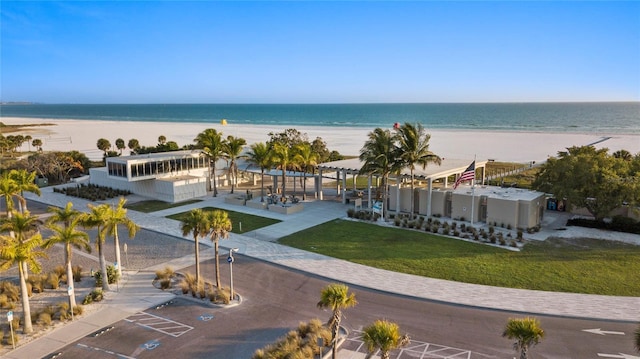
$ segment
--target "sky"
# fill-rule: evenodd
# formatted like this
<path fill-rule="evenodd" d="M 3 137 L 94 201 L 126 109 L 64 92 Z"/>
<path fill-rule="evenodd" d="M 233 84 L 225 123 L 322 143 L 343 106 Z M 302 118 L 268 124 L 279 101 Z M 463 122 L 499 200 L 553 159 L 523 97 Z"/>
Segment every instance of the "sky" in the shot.
<path fill-rule="evenodd" d="M 68 2 L 0 1 L 0 102 L 19 101 L 54 103 L 290 103 L 491 102 L 640 101 L 640 2 L 554 1 L 529 2 L 349 1 L 291 1 L 287 2 L 265 1 L 104 1 Z"/>

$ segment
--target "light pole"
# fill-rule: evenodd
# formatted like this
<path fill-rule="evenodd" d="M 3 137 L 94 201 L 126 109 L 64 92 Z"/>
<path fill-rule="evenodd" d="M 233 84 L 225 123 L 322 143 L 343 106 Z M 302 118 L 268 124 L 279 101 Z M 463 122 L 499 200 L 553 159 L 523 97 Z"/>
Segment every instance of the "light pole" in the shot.
<path fill-rule="evenodd" d="M 230 298 L 231 302 L 234 298 L 233 279 L 233 272 L 232 267 L 234 259 L 233 254 L 234 252 L 238 252 L 240 248 L 231 248 L 229 251 L 229 255 L 227 259 L 228 262 L 230 267 Z"/>

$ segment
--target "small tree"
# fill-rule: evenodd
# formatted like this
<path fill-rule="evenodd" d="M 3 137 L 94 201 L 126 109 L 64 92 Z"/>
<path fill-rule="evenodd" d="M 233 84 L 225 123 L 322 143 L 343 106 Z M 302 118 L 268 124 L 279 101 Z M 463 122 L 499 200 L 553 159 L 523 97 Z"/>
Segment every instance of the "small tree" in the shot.
<path fill-rule="evenodd" d="M 370 358 L 379 348 L 381 359 L 390 359 L 390 351 L 407 345 L 410 343 L 410 339 L 408 335 L 400 335 L 400 331 L 399 326 L 395 323 L 390 322 L 386 320 L 377 320 L 371 325 L 364 328 L 363 332 L 362 339 L 367 348 L 368 352 L 367 358 Z"/>
<path fill-rule="evenodd" d="M 327 308 L 332 310 L 332 316 L 328 322 L 332 335 L 331 339 L 332 347 L 332 358 L 336 359 L 337 353 L 337 344 L 339 328 L 342 316 L 342 310 L 355 306 L 357 303 L 354 293 L 349 293 L 349 288 L 345 284 L 331 283 L 321 291 L 321 298 L 317 305 L 318 308 L 323 309 Z"/>
<path fill-rule="evenodd" d="M 516 340 L 513 345 L 514 349 L 515 350 L 520 352 L 520 359 L 527 359 L 529 348 L 539 343 L 544 336 L 544 332 L 538 320 L 530 317 L 520 319 L 516 318 L 510 318 L 501 336 Z"/>
<path fill-rule="evenodd" d="M 124 139 L 120 138 L 119 138 L 115 140 L 116 147 L 119 151 L 120 155 L 122 155 L 122 150 L 126 148 L 125 145 Z"/>
<path fill-rule="evenodd" d="M 111 148 L 111 144 L 108 140 L 104 138 L 100 138 L 97 142 L 97 148 L 102 151 L 103 151 L 104 155 L 104 157 L 107 157 L 107 151 Z"/>

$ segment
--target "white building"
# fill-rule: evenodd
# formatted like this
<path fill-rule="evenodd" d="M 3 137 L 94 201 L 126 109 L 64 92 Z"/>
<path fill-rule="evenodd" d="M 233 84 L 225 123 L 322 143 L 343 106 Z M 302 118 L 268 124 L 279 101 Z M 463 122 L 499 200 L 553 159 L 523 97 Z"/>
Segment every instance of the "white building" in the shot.
<path fill-rule="evenodd" d="M 198 150 L 193 151 L 177 151 L 117 157 L 107 157 L 105 167 L 90 169 L 90 183 L 98 185 L 130 191 L 134 193 L 154 198 L 168 202 L 177 202 L 207 195 L 207 189 L 206 185 L 209 171 L 207 158 Z"/>

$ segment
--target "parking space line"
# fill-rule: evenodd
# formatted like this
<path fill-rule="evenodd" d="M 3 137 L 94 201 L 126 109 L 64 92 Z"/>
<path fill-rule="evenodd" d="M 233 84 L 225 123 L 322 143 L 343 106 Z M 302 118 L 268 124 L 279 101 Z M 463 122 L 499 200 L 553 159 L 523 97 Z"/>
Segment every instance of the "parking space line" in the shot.
<path fill-rule="evenodd" d="M 125 321 L 147 328 L 154 330 L 173 337 L 178 337 L 193 329 L 194 327 L 165 318 L 144 312 L 140 312 L 125 319 Z"/>

